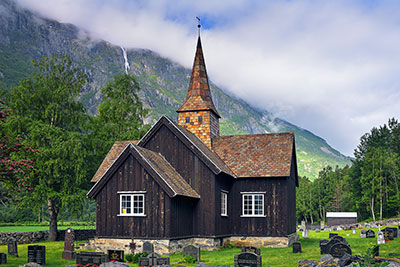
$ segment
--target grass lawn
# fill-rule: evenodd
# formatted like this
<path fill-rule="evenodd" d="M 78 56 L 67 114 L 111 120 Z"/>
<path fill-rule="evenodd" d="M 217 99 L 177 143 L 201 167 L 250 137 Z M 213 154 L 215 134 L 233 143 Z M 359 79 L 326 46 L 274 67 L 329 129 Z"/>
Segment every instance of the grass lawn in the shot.
<path fill-rule="evenodd" d="M 0 228 L 0 232 L 27 232 L 38 231 L 49 230 L 49 226 L 1 226 Z M 80 226 L 58 226 L 58 230 L 64 230 L 70 227 L 74 229 L 93 229 L 97 228 L 93 225 L 94 226 L 88 226 L 82 225 Z"/>
<path fill-rule="evenodd" d="M 300 238 L 302 245 L 303 254 L 292 254 L 292 247 L 282 248 L 261 248 L 262 266 L 282 266 L 293 267 L 297 266 L 297 261 L 305 259 L 312 259 L 319 260 L 321 256 L 319 246 L 319 240 L 324 239 L 329 239 L 329 233 L 322 232 L 320 233 L 309 232 L 309 239 Z M 233 249 L 223 249 L 216 251 L 202 251 L 201 256 L 202 262 L 207 265 L 234 265 L 234 255 L 240 253 L 240 249 L 235 248 Z M 64 242 L 46 242 L 37 243 L 46 246 L 46 267 L 60 267 L 70 265 L 74 265 L 75 262 L 62 260 L 61 255 L 63 250 Z M 345 237 L 352 249 L 353 255 L 358 254 L 365 253 L 366 249 L 371 245 L 376 244 L 376 239 L 360 238 L 360 229 L 356 234 L 352 236 L 351 231 L 337 231 L 341 236 Z M 8 264 L 3 266 L 12 267 L 22 265 L 27 262 L 27 248 L 28 244 L 19 244 L 18 249 L 20 257 L 8 257 Z M 388 256 L 388 253 L 395 252 L 400 253 L 400 237 L 392 241 L 389 241 L 385 244 L 380 246 L 380 256 Z M 193 266 L 196 264 L 176 263 L 182 260 L 182 253 L 171 255 L 170 260 L 172 265 L 178 265 Z M 0 245 L 0 252 L 7 253 L 7 245 Z M 131 264 L 131 266 L 137 266 L 137 264 Z"/>

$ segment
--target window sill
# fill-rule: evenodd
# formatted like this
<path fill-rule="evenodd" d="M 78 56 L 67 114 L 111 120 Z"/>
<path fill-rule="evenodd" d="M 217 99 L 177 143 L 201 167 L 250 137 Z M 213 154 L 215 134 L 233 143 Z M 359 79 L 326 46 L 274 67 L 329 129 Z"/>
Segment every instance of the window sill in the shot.
<path fill-rule="evenodd" d="M 250 217 L 261 218 L 266 217 L 266 215 L 242 215 L 239 217 L 245 217 L 246 218 Z"/>
<path fill-rule="evenodd" d="M 228 217 L 228 215 L 225 215 L 221 214 L 221 217 Z"/>
<path fill-rule="evenodd" d="M 145 217 L 148 215 L 142 214 L 136 214 L 138 215 L 134 214 L 119 214 L 116 216 L 121 217 Z"/>

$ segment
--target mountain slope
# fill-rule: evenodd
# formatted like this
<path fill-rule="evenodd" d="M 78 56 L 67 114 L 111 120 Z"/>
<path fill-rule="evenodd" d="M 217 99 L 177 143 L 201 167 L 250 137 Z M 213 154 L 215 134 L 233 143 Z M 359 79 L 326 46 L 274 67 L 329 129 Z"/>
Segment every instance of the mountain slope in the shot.
<path fill-rule="evenodd" d="M 115 74 L 124 71 L 124 58 L 121 48 L 101 40 L 92 40 L 88 34 L 72 25 L 60 23 L 46 19 L 18 7 L 11 0 L 3 0 L 0 4 L 0 25 L 5 25 L 0 27 L 0 83 L 8 87 L 15 85 L 19 80 L 28 76 L 33 71 L 31 61 L 53 53 L 66 54 L 88 74 L 91 83 L 82 93 L 81 100 L 89 109 L 92 113 L 96 112 L 96 107 L 101 101 L 100 88 Z M 294 132 L 296 139 L 299 174 L 314 178 L 325 165 L 342 166 L 350 163 L 349 159 L 331 147 L 321 138 L 308 131 L 275 117 L 270 112 L 257 110 L 241 100 L 237 99 L 223 91 L 211 82 L 211 88 L 214 102 L 222 118 L 220 122 L 222 135 L 274 132 Z M 162 115 L 167 115 L 173 119 L 177 117 L 176 110 L 181 104 L 186 94 L 191 71 L 151 51 L 142 49 L 128 49 L 127 54 L 131 73 L 137 76 L 143 90 L 140 95 L 145 105 L 150 111 L 148 122 L 153 122 Z"/>

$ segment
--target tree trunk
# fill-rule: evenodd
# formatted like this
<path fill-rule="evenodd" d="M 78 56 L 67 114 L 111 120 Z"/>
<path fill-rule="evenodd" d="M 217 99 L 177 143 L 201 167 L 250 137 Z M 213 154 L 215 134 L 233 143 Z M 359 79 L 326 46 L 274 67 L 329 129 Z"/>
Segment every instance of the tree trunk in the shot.
<path fill-rule="evenodd" d="M 49 229 L 49 240 L 52 241 L 56 241 L 57 237 L 57 221 L 58 213 L 55 201 L 49 197 L 48 202 L 49 221 L 50 226 Z"/>
<path fill-rule="evenodd" d="M 371 211 L 374 223 L 376 221 L 374 211 L 374 197 L 372 197 L 371 202 Z"/>

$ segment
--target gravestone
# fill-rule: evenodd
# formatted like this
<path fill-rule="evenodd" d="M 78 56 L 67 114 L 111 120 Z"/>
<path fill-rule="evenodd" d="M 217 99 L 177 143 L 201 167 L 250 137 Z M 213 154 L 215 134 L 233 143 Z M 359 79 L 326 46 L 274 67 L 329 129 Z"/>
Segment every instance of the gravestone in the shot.
<path fill-rule="evenodd" d="M 352 229 L 352 233 L 353 235 L 356 234 L 356 229 Z"/>
<path fill-rule="evenodd" d="M 379 256 L 379 245 L 375 245 L 377 246 L 374 246 L 372 254 L 373 257 L 375 257 Z"/>
<path fill-rule="evenodd" d="M 309 233 L 307 228 L 304 232 L 304 237 L 303 235 L 304 239 L 308 239 L 309 237 Z"/>
<path fill-rule="evenodd" d="M 3 253 L 0 253 L 0 264 L 6 264 L 7 262 L 7 254 Z"/>
<path fill-rule="evenodd" d="M 138 265 L 139 267 L 144 266 L 149 266 L 150 264 L 150 259 L 146 257 L 140 257 L 138 260 Z"/>
<path fill-rule="evenodd" d="M 306 222 L 305 221 L 301 221 L 301 229 L 304 231 L 306 228 Z"/>
<path fill-rule="evenodd" d="M 258 255 L 260 255 L 260 248 L 259 248 L 252 246 L 245 246 L 247 247 L 243 247 L 241 251 L 242 252 L 250 252 L 254 253 Z"/>
<path fill-rule="evenodd" d="M 197 260 L 197 263 L 200 263 L 200 248 L 192 245 L 190 245 L 183 248 L 183 257 L 190 256 Z"/>
<path fill-rule="evenodd" d="M 325 224 L 323 219 L 320 223 L 320 228 L 322 231 L 325 227 Z"/>
<path fill-rule="evenodd" d="M 122 250 L 108 250 L 108 261 L 113 261 L 124 262 L 124 251 Z"/>
<path fill-rule="evenodd" d="M 352 252 L 348 244 L 339 242 L 339 243 L 332 245 L 329 250 L 329 254 L 336 258 L 341 258 L 344 254 L 348 253 L 346 254 L 352 255 Z"/>
<path fill-rule="evenodd" d="M 28 248 L 28 263 L 31 262 L 37 263 L 41 265 L 45 265 L 46 259 L 46 252 L 45 248 L 47 247 L 40 245 L 29 245 Z"/>
<path fill-rule="evenodd" d="M 378 231 L 377 234 L 377 245 L 385 244 L 385 240 L 384 233 L 382 231 Z"/>
<path fill-rule="evenodd" d="M 336 235 L 332 237 L 332 240 L 338 240 L 340 242 L 347 243 L 345 238 L 341 236 L 337 235 Z"/>
<path fill-rule="evenodd" d="M 398 229 L 394 227 L 390 227 L 390 229 L 391 229 L 393 233 L 393 237 L 396 238 L 398 237 Z"/>
<path fill-rule="evenodd" d="M 329 239 L 331 239 L 335 236 L 338 236 L 338 233 L 329 233 Z"/>
<path fill-rule="evenodd" d="M 140 257 L 138 261 L 138 265 L 139 267 L 144 266 L 142 267 L 153 265 L 151 266 L 166 265 L 170 265 L 170 259 L 167 257 L 162 257 L 158 254 L 153 252 L 146 257 Z"/>
<path fill-rule="evenodd" d="M 366 232 L 368 231 L 364 230 L 361 230 L 360 233 L 360 238 L 366 238 Z"/>
<path fill-rule="evenodd" d="M 261 267 L 262 263 L 262 257 L 254 253 L 248 252 L 244 252 L 234 256 L 234 267 Z"/>
<path fill-rule="evenodd" d="M 83 251 L 79 253 L 76 253 L 76 262 L 77 266 L 79 264 L 85 265 L 87 264 L 92 265 L 94 264 L 99 265 L 102 263 L 107 262 L 107 255 L 101 252 L 85 252 Z"/>
<path fill-rule="evenodd" d="M 18 257 L 18 244 L 17 240 L 13 239 L 9 239 L 7 240 L 8 250 L 8 255 Z"/>
<path fill-rule="evenodd" d="M 64 249 L 64 250 L 62 253 L 62 259 L 69 260 L 75 260 L 75 253 L 74 249 L 75 235 L 74 230 L 71 228 L 67 228 L 65 232 Z"/>
<path fill-rule="evenodd" d="M 375 232 L 372 230 L 370 229 L 366 231 L 366 238 L 375 238 Z"/>
<path fill-rule="evenodd" d="M 294 242 L 293 243 L 293 253 L 302 253 L 301 244 L 300 242 L 296 241 Z"/>
<path fill-rule="evenodd" d="M 335 244 L 340 243 L 340 241 L 334 239 L 332 240 L 327 241 L 329 242 L 325 242 L 321 243 L 320 241 L 320 249 L 321 255 L 324 254 L 329 254 L 330 248 Z"/>
<path fill-rule="evenodd" d="M 394 234 L 392 230 L 393 229 L 386 227 L 388 228 L 383 229 L 382 231 L 384 235 L 385 240 L 394 240 Z"/>
<path fill-rule="evenodd" d="M 146 241 L 146 242 L 143 243 L 143 249 L 142 251 L 147 253 L 150 254 L 154 252 L 154 247 L 152 243 Z"/>

